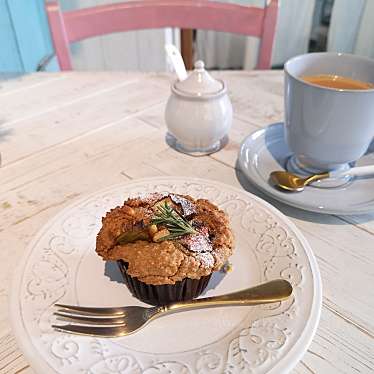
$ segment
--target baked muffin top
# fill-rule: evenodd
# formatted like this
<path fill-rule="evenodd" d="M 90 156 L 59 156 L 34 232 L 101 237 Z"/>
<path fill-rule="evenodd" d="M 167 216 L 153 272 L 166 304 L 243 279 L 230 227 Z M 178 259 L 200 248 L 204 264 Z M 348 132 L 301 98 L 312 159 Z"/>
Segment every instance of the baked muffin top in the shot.
<path fill-rule="evenodd" d="M 158 285 L 165 284 L 172 284 L 185 278 L 199 279 L 221 268 L 233 251 L 234 240 L 227 215 L 215 205 L 204 199 L 195 200 L 187 195 L 153 193 L 141 197 L 129 199 L 123 205 L 115 208 L 108 212 L 102 220 L 102 227 L 97 236 L 96 251 L 105 260 L 122 260 L 128 263 L 128 274 L 148 284 Z"/>

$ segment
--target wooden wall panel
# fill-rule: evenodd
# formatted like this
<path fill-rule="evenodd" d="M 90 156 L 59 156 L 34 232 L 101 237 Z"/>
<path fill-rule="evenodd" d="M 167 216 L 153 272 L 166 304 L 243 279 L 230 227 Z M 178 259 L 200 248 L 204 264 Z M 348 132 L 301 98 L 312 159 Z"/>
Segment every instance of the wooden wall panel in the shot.
<path fill-rule="evenodd" d="M 20 72 L 24 70 L 23 63 L 22 63 L 18 46 L 8 6 L 8 0 L 0 0 L 0 72 Z"/>
<path fill-rule="evenodd" d="M 41 59 L 46 55 L 52 53 L 52 48 L 49 33 L 48 24 L 44 9 L 44 4 L 43 0 L 34 0 L 30 1 L 24 0 L 7 0 L 15 37 L 17 41 L 20 57 L 25 72 L 35 71 Z"/>

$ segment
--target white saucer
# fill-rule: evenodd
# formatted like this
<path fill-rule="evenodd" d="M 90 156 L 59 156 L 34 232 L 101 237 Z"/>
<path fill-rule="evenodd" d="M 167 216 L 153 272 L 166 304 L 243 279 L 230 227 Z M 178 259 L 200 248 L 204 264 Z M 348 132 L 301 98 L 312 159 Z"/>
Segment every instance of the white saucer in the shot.
<path fill-rule="evenodd" d="M 272 171 L 279 170 L 285 170 L 285 166 L 289 158 L 292 154 L 285 142 L 283 127 L 283 123 L 277 123 L 255 132 L 244 139 L 240 149 L 238 158 L 239 164 L 243 172 L 250 181 L 258 188 L 275 199 L 292 206 L 305 210 L 328 214 L 336 214 L 343 215 L 368 213 L 374 211 L 374 177 L 360 178 L 355 178 L 343 186 L 332 188 L 323 188 L 312 186 L 307 186 L 303 192 L 284 192 L 272 186 L 269 180 L 269 176 Z M 359 166 L 374 164 L 374 141 L 367 153 L 355 164 Z"/>
<path fill-rule="evenodd" d="M 231 373 L 274 374 L 289 373 L 307 349 L 315 333 L 319 320 L 322 298 L 321 280 L 317 264 L 309 244 L 292 222 L 275 208 L 261 199 L 243 190 L 213 181 L 180 177 L 161 177 L 133 181 L 97 192 L 66 208 L 43 228 L 30 244 L 14 277 L 11 296 L 11 322 L 18 344 L 36 373 L 79 374 L 87 373 L 157 374 L 210 374 Z M 235 253 L 230 259 L 234 270 L 227 274 L 215 273 L 202 297 L 224 294 L 277 278 L 289 279 L 293 286 L 292 298 L 280 303 L 250 307 L 236 307 L 199 310 L 176 314 L 157 319 L 136 334 L 116 339 L 96 338 L 65 334 L 53 330 L 50 325 L 56 322 L 53 304 L 57 302 L 97 306 L 132 305 L 145 305 L 133 297 L 122 282 L 116 264 L 102 261 L 95 251 L 95 239 L 105 212 L 123 202 L 126 198 L 144 193 L 165 191 L 188 194 L 197 198 L 209 198 L 228 213 L 236 240 Z"/>

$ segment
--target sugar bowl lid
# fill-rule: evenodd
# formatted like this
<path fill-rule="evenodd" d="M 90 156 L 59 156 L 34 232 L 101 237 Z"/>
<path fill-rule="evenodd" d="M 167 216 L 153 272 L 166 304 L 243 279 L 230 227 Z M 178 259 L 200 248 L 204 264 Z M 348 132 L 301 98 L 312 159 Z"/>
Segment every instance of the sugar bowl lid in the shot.
<path fill-rule="evenodd" d="M 181 81 L 177 81 L 173 86 L 177 93 L 179 94 L 196 97 L 211 96 L 222 93 L 225 89 L 225 85 L 222 81 L 214 79 L 204 68 L 204 62 L 200 60 L 196 61 L 194 66 L 195 68 L 189 76 L 185 80 Z"/>

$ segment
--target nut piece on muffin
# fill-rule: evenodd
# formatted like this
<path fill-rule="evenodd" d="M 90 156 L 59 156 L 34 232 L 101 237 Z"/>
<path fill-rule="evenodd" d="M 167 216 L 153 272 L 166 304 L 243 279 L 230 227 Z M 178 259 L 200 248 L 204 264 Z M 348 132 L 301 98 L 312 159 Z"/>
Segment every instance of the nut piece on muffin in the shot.
<path fill-rule="evenodd" d="M 234 240 L 227 215 L 215 205 L 204 199 L 195 200 L 191 197 L 186 195 L 153 193 L 145 196 L 126 200 L 123 206 L 112 209 L 102 220 L 102 227 L 97 237 L 96 248 L 97 253 L 105 260 L 113 260 L 117 261 L 125 282 L 134 296 L 141 300 L 151 304 L 158 305 L 169 303 L 174 301 L 187 300 L 199 296 L 206 286 L 212 273 L 221 269 L 233 251 Z"/>

